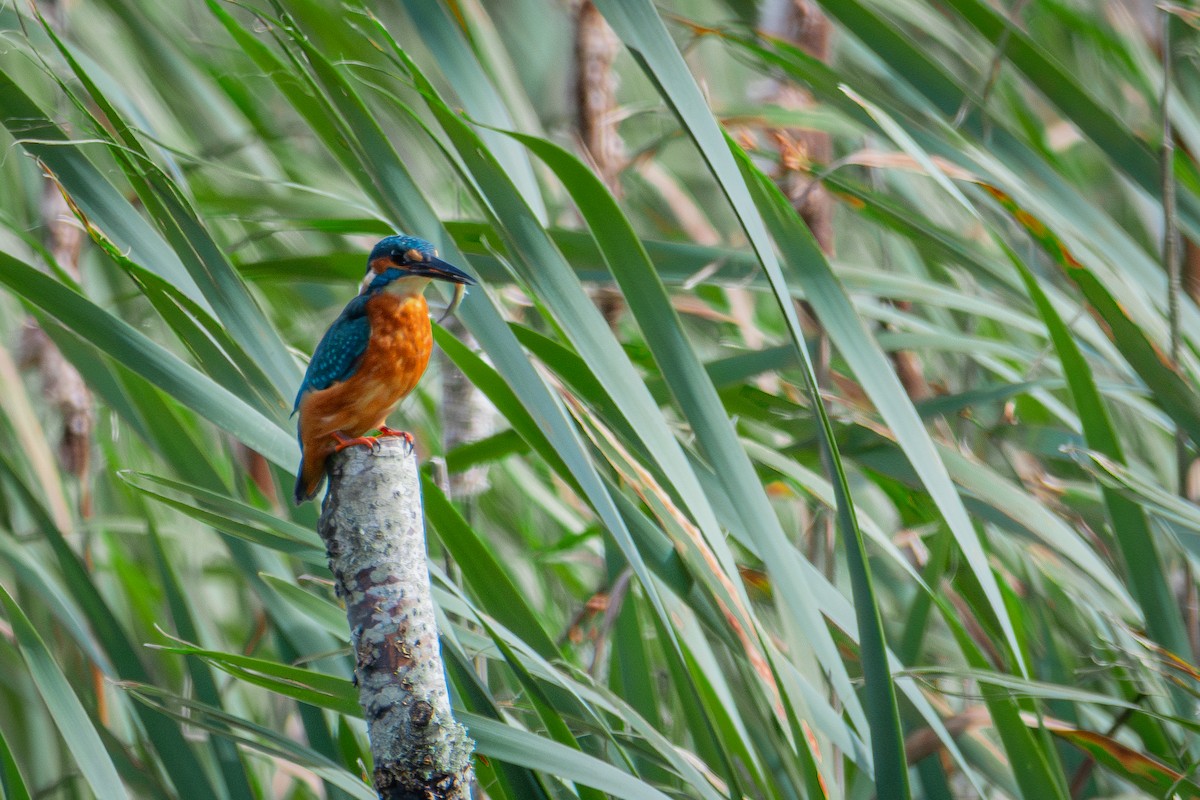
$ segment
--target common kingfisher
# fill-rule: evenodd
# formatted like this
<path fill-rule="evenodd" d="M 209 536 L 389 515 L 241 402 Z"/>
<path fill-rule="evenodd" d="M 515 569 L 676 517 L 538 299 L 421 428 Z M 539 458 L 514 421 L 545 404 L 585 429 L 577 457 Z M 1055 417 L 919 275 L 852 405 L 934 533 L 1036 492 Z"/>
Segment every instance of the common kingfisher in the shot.
<path fill-rule="evenodd" d="M 437 251 L 428 241 L 412 236 L 396 235 L 384 238 L 372 249 L 359 294 L 351 300 L 319 341 L 299 389 L 292 414 L 299 412 L 298 433 L 302 458 L 293 495 L 297 504 L 313 498 L 319 489 L 330 454 L 352 445 L 375 445 L 378 438 L 364 435 L 375 429 L 382 436 L 402 436 L 412 445 L 411 434 L 386 427 L 386 418 L 414 388 L 427 367 L 432 349 L 432 330 L 424 290 L 433 278 L 455 284 L 454 300 L 446 313 L 452 312 L 473 279 L 463 271 L 439 258 Z"/>

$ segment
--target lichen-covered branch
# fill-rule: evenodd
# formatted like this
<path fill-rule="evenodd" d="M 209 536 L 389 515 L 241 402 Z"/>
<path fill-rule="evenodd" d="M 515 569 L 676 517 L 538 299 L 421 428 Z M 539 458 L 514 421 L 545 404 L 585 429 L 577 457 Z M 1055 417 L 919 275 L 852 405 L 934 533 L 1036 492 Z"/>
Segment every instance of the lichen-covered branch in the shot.
<path fill-rule="evenodd" d="M 374 784 L 381 800 L 459 800 L 471 797 L 473 743 L 452 715 L 434 615 L 426 556 L 423 511 L 415 456 L 400 438 L 387 438 L 375 449 L 354 446 L 330 458 L 330 483 L 319 524 L 339 597 L 344 601 L 356 659 L 355 672 L 375 765 Z"/>

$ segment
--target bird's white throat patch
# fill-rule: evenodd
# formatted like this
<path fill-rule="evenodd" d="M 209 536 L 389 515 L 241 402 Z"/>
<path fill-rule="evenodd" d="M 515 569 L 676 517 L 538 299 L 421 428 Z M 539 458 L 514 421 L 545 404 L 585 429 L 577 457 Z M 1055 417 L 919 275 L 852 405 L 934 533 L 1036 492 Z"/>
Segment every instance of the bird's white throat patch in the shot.
<path fill-rule="evenodd" d="M 399 296 L 409 296 L 421 294 L 431 281 L 431 278 L 424 276 L 417 276 L 404 276 L 388 283 L 383 289 L 383 291 Z"/>

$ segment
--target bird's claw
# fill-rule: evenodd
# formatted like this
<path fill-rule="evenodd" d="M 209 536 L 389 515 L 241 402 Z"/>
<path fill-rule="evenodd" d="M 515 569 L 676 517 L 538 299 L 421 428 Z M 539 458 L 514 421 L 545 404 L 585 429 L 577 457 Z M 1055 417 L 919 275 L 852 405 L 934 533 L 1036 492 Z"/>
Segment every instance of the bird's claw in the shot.
<path fill-rule="evenodd" d="M 339 431 L 331 434 L 332 438 L 336 441 L 334 452 L 339 452 L 351 446 L 369 446 L 373 453 L 378 453 L 382 447 L 380 439 L 386 437 L 400 437 L 408 446 L 411 453 L 415 448 L 415 440 L 411 433 L 384 426 L 378 428 L 379 436 L 367 436 L 349 437 Z"/>
<path fill-rule="evenodd" d="M 337 444 L 335 445 L 334 452 L 340 452 L 349 447 L 363 445 L 371 447 L 373 453 L 378 452 L 381 446 L 377 437 L 372 436 L 348 437 L 337 431 L 330 435 L 336 440 Z"/>
<path fill-rule="evenodd" d="M 391 428 L 385 425 L 378 428 L 381 437 L 398 437 L 404 440 L 411 451 L 415 449 L 415 440 L 412 434 L 409 432 Z"/>

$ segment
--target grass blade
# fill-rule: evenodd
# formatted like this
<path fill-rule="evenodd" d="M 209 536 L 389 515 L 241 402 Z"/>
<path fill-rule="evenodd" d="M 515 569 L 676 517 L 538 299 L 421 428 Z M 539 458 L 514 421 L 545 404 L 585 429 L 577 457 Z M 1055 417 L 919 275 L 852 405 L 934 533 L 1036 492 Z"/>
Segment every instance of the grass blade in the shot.
<path fill-rule="evenodd" d="M 34 683 L 51 713 L 51 717 L 68 745 L 84 777 L 97 796 L 121 800 L 128 795 L 96 729 L 70 684 L 31 622 L 4 587 L 0 585 L 0 601 L 4 606 L 22 655 Z"/>

